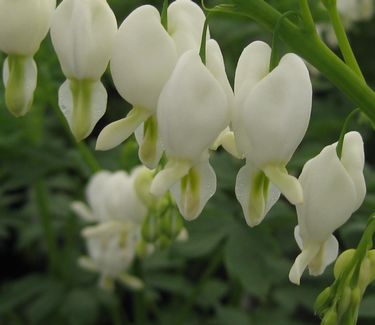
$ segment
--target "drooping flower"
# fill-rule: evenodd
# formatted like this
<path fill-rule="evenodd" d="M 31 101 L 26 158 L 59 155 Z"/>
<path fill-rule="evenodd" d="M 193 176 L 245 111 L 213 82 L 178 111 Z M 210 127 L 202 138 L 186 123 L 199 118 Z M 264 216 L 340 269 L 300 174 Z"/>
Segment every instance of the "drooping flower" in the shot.
<path fill-rule="evenodd" d="M 126 117 L 110 124 L 103 129 L 98 138 L 96 146 L 98 150 L 108 150 L 118 145 L 126 139 L 137 129 L 136 138 L 140 145 L 139 156 L 142 162 L 150 168 L 155 168 L 162 154 L 163 148 L 158 135 L 158 125 L 155 115 L 159 96 L 165 84 L 172 72 L 179 56 L 189 49 L 198 49 L 205 18 L 204 14 L 198 5 L 189 0 L 175 0 L 168 8 L 168 27 L 162 25 L 160 15 L 156 8 L 148 5 L 142 6 L 133 11 L 122 23 L 116 38 L 110 66 L 114 83 L 121 96 L 131 104 L 133 108 Z"/>
<path fill-rule="evenodd" d="M 191 50 L 181 56 L 170 78 L 163 89 L 158 102 L 157 115 L 160 137 L 164 146 L 168 162 L 164 170 L 157 174 L 151 186 L 151 193 L 157 196 L 161 196 L 170 188 L 182 215 L 189 220 L 195 219 L 199 215 L 207 201 L 214 193 L 216 189 L 216 176 L 208 160 L 208 149 L 217 137 L 229 125 L 231 105 L 233 94 L 226 76 L 224 64 L 220 48 L 214 40 L 208 40 L 207 45 L 207 61 L 204 65 L 197 50 Z"/>
<path fill-rule="evenodd" d="M 37 83 L 37 68 L 33 56 L 38 51 L 40 44 L 47 34 L 50 26 L 50 22 L 52 14 L 56 6 L 56 0 L 0 0 L 0 50 L 6 53 L 8 56 L 3 65 L 3 80 L 5 87 L 5 99 L 7 107 L 11 113 L 17 117 L 25 115 L 30 109 L 32 104 L 34 91 Z"/>
<path fill-rule="evenodd" d="M 321 275 L 327 266 L 335 260 L 338 254 L 338 243 L 332 233 L 347 221 L 353 212 L 357 210 L 363 201 L 366 191 L 366 187 L 363 174 L 364 162 L 363 140 L 358 132 L 350 132 L 345 135 L 341 159 L 337 157 L 336 149 L 337 143 L 325 147 L 321 153 L 306 163 L 299 178 L 303 190 L 304 202 L 296 205 L 298 220 L 298 225 L 295 229 L 295 238 L 302 252 L 296 259 L 290 271 L 289 276 L 291 282 L 298 284 L 304 270 L 308 265 L 311 275 Z"/>
<path fill-rule="evenodd" d="M 89 256 L 85 256 L 80 258 L 79 262 L 81 266 L 89 270 L 99 272 L 101 275 L 99 283 L 103 289 L 113 289 L 113 280 L 117 279 L 137 289 L 143 286 L 142 281 L 126 272 L 134 259 L 136 248 L 136 244 L 138 240 L 138 234 L 131 225 L 117 221 L 108 221 L 94 226 L 90 226 L 83 229 L 82 234 L 86 241 Z"/>
<path fill-rule="evenodd" d="M 261 222 L 267 212 L 277 200 L 281 191 L 291 203 L 295 204 L 303 201 L 302 189 L 297 179 L 287 173 L 286 166 L 302 139 L 307 129 L 310 116 L 312 97 L 312 88 L 308 71 L 302 59 L 291 53 L 284 55 L 277 67 L 270 71 L 270 64 L 271 48 L 265 43 L 257 41 L 252 43 L 245 48 L 241 55 L 237 66 L 235 78 L 235 106 L 232 124 L 238 150 L 246 157 L 246 165 L 238 172 L 236 184 L 236 196 L 242 206 L 247 223 L 251 226 L 255 226 Z"/>
<path fill-rule="evenodd" d="M 77 201 L 72 203 L 72 208 L 74 212 L 85 220 L 95 222 L 104 222 L 113 220 L 140 225 L 147 212 L 146 207 L 136 193 L 135 184 L 137 176 L 143 167 L 138 167 L 132 171 L 130 175 L 123 171 L 112 172 L 106 171 L 101 171 L 95 174 L 90 180 L 86 189 L 86 198 L 88 205 L 83 202 Z"/>
<path fill-rule="evenodd" d="M 111 55 L 113 43 L 117 29 L 117 22 L 114 14 L 105 0 L 63 0 L 57 8 L 53 17 L 51 28 L 51 36 L 53 45 L 61 65 L 63 72 L 67 79 L 59 89 L 59 105 L 76 139 L 80 141 L 89 135 L 97 122 L 105 113 L 107 102 L 107 93 L 100 80 L 107 67 Z"/>
<path fill-rule="evenodd" d="M 133 260 L 138 245 L 141 239 L 141 227 L 148 210 L 138 193 L 142 185 L 137 184 L 143 173 L 150 172 L 143 166 L 134 169 L 129 176 L 125 171 L 110 172 L 106 171 L 100 171 L 91 178 L 86 189 L 86 197 L 88 205 L 82 202 L 72 202 L 71 209 L 84 220 L 98 224 L 83 228 L 82 234 L 86 241 L 89 255 L 80 258 L 79 263 L 83 267 L 101 274 L 100 283 L 103 288 L 111 289 L 113 285 L 113 280 L 117 279 L 132 287 L 137 288 L 143 285 L 141 281 L 126 272 Z"/>

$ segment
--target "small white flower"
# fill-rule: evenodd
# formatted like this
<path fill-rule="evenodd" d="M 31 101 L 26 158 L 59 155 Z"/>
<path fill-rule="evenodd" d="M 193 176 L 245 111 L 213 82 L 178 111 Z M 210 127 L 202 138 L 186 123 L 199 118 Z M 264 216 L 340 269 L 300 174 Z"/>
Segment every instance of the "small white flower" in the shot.
<path fill-rule="evenodd" d="M 350 217 L 360 206 L 365 196 L 366 188 L 363 172 L 364 162 L 363 140 L 358 132 L 350 132 L 345 135 L 341 159 L 337 157 L 336 149 L 337 143 L 325 147 L 321 153 L 306 163 L 299 178 L 305 199 L 303 203 L 296 205 L 298 217 L 298 225 L 295 230 L 295 238 L 302 252 L 296 259 L 290 271 L 289 277 L 291 282 L 298 284 L 304 270 L 308 265 L 311 275 L 320 275 L 328 265 L 336 259 L 338 252 L 338 243 L 332 233 L 347 221 Z"/>
<path fill-rule="evenodd" d="M 107 67 L 112 50 L 112 46 L 117 29 L 117 23 L 114 14 L 105 0 L 63 0 L 57 8 L 53 17 L 51 28 L 51 36 L 53 45 L 59 59 L 63 72 L 67 79 L 59 89 L 59 105 L 66 118 L 73 133 L 77 140 L 81 140 L 89 135 L 97 122 L 103 115 L 106 109 L 107 99 L 107 93 L 100 80 Z"/>
<path fill-rule="evenodd" d="M 40 44 L 45 37 L 49 29 L 51 17 L 56 5 L 56 0 L 0 0 L 0 50 L 8 54 L 8 58 L 4 61 L 3 70 L 3 81 L 6 89 L 5 94 L 6 104 L 10 112 L 17 117 L 25 115 L 31 107 L 33 99 L 33 95 L 37 82 L 37 68 L 33 57 L 39 48 Z"/>
<path fill-rule="evenodd" d="M 296 178 L 288 174 L 285 167 L 300 143 L 306 131 L 310 117 L 312 97 L 312 88 L 308 72 L 303 60 L 296 55 L 290 53 L 285 55 L 277 66 L 270 72 L 270 65 L 271 48 L 265 43 L 257 41 L 252 43 L 245 48 L 241 55 L 237 66 L 235 78 L 235 106 L 232 126 L 238 149 L 246 157 L 247 165 L 238 173 L 236 185 L 236 195 L 242 206 L 247 223 L 251 226 L 256 225 L 261 222 L 269 208 L 275 203 L 280 191 L 284 194 L 289 201 L 294 204 L 302 202 L 303 198 L 301 186 Z"/>
<path fill-rule="evenodd" d="M 80 259 L 81 266 L 88 268 L 93 271 L 97 271 L 101 273 L 101 285 L 110 290 L 113 279 L 125 277 L 124 273 L 131 264 L 134 258 L 136 249 L 136 243 L 138 239 L 138 235 L 130 225 L 117 221 L 108 221 L 97 225 L 84 228 L 82 234 L 86 241 L 89 256 Z"/>
<path fill-rule="evenodd" d="M 88 221 L 104 222 L 111 220 L 115 220 L 133 224 L 140 225 L 148 210 L 137 195 L 134 184 L 137 173 L 139 173 L 139 169 L 135 169 L 130 175 L 123 171 L 111 173 L 107 171 L 100 171 L 92 177 L 86 189 L 86 197 L 88 205 L 82 202 L 73 202 L 72 208 L 79 216 Z"/>
<path fill-rule="evenodd" d="M 156 8 L 148 5 L 142 6 L 133 11 L 122 23 L 116 38 L 110 66 L 114 84 L 122 97 L 132 104 L 133 108 L 124 119 L 112 123 L 103 129 L 98 138 L 96 146 L 98 150 L 108 150 L 118 145 L 126 139 L 137 129 L 136 138 L 140 145 L 139 156 L 142 162 L 150 168 L 155 168 L 162 154 L 163 148 L 158 135 L 158 126 L 155 115 L 159 96 L 165 84 L 172 72 L 179 56 L 189 49 L 198 49 L 205 18 L 203 12 L 198 5 L 189 0 L 177 0 L 168 7 L 168 25 L 167 30 L 162 26 L 160 15 Z"/>
<path fill-rule="evenodd" d="M 216 189 L 216 176 L 208 161 L 208 149 L 221 132 L 229 125 L 230 113 L 233 94 L 226 76 L 222 55 L 218 44 L 213 40 L 209 40 L 207 44 L 207 66 L 203 64 L 198 52 L 194 50 L 189 51 L 181 56 L 170 78 L 166 84 L 159 98 L 157 114 L 159 126 L 159 133 L 168 158 L 168 162 L 164 170 L 157 174 L 151 186 L 151 193 L 157 196 L 161 196 L 174 185 L 172 192 L 182 215 L 189 220 L 196 218 L 202 210 L 206 202 L 214 193 Z"/>

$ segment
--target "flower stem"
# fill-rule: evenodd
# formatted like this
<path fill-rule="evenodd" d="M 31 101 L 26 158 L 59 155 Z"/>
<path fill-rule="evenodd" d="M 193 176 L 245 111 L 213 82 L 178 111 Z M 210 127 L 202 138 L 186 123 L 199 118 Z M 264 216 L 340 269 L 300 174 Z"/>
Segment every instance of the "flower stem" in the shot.
<path fill-rule="evenodd" d="M 316 33 L 316 29 L 315 25 L 310 9 L 308 2 L 308 0 L 299 0 L 300 9 L 301 15 L 305 24 L 305 30 L 310 33 Z"/>
<path fill-rule="evenodd" d="M 336 147 L 337 156 L 341 159 L 343 144 L 345 135 L 347 132 L 348 127 L 349 123 L 356 114 L 360 112 L 360 110 L 361 109 L 357 108 L 351 112 L 347 117 L 345 120 L 344 124 L 341 131 L 338 143 Z"/>
<path fill-rule="evenodd" d="M 342 22 L 335 2 L 331 2 L 326 5 L 329 14 L 338 42 L 339 47 L 346 63 L 363 81 L 365 81 L 364 77 L 350 45 L 344 26 Z"/>
<path fill-rule="evenodd" d="M 279 34 L 284 43 L 289 46 L 292 51 L 305 59 L 314 66 L 353 101 L 370 119 L 375 127 L 375 92 L 348 66 L 336 55 L 317 37 L 316 33 L 308 33 L 294 24 L 289 19 L 284 19 L 280 26 Z M 282 14 L 275 9 L 265 1 L 257 0 L 248 1 L 246 0 L 230 0 L 236 5 L 231 7 L 227 7 L 225 11 L 234 14 L 245 16 L 254 20 L 261 26 L 271 31 L 274 30 L 278 20 Z"/>

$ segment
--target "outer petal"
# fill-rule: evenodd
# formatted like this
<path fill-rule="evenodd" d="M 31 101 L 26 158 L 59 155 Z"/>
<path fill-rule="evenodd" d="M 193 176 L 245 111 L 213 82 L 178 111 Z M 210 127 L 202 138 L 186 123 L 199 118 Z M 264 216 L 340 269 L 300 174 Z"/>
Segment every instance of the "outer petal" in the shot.
<path fill-rule="evenodd" d="M 85 79 L 98 80 L 105 71 L 109 61 L 112 50 L 113 43 L 117 29 L 117 23 L 114 14 L 105 0 L 63 0 L 56 10 L 51 25 L 51 39 L 64 73 L 67 78 L 74 79 Z"/>
<path fill-rule="evenodd" d="M 271 162 L 276 163 L 287 163 L 304 136 L 307 128 L 310 116 L 312 96 L 312 89 L 308 71 L 302 59 L 293 54 L 287 54 L 281 60 L 279 65 L 252 89 L 242 107 L 240 107 L 239 115 L 242 120 L 244 131 L 248 139 L 251 150 L 244 148 L 247 158 L 252 159 L 259 167 Z M 241 148 L 243 141 L 239 141 Z"/>
<path fill-rule="evenodd" d="M 202 211 L 207 202 L 214 194 L 216 190 L 216 175 L 208 160 L 197 165 L 192 167 L 187 175 L 171 188 L 171 192 L 177 203 L 180 213 L 185 219 L 190 221 L 196 219 Z"/>
<path fill-rule="evenodd" d="M 353 182 L 338 158 L 336 153 L 335 146 L 332 145 L 324 148 L 320 154 L 306 163 L 299 178 L 301 184 L 303 189 L 304 203 L 296 206 L 301 236 L 305 242 L 325 242 L 334 231 L 348 220 L 358 203 L 356 189 Z"/>
<path fill-rule="evenodd" d="M 364 152 L 363 141 L 361 135 L 357 132 L 350 132 L 345 135 L 344 140 L 342 154 L 341 158 L 341 162 L 346 170 L 350 176 L 356 189 L 357 197 L 357 202 L 354 209 L 355 210 L 359 208 L 363 201 L 366 193 L 366 186 L 364 177 L 363 172 L 365 159 L 364 156 Z"/>
<path fill-rule="evenodd" d="M 59 89 L 58 98 L 59 106 L 67 121 L 75 138 L 79 141 L 87 137 L 92 131 L 98 121 L 104 114 L 106 110 L 107 100 L 107 92 L 103 85 L 100 81 L 94 82 L 86 81 L 66 80 Z"/>
<path fill-rule="evenodd" d="M 227 74 L 226 74 L 224 62 L 222 54 L 220 48 L 218 44 L 215 40 L 211 39 L 206 43 L 207 52 L 206 50 L 206 67 L 220 84 L 227 96 L 228 102 L 231 110 L 233 109 L 234 103 L 234 96 L 233 91 L 228 80 Z"/>
<path fill-rule="evenodd" d="M 242 52 L 237 65 L 235 75 L 235 80 L 234 84 L 235 92 L 236 96 L 238 96 L 242 88 L 246 88 L 247 92 L 251 90 L 258 82 L 268 75 L 269 71 L 269 67 L 271 55 L 271 49 L 269 45 L 261 41 L 255 41 L 248 45 Z"/>
<path fill-rule="evenodd" d="M 151 111 L 155 111 L 160 93 L 165 83 L 169 77 L 177 61 L 177 54 L 174 42 L 162 26 L 160 20 L 160 16 L 158 12 L 154 7 L 146 5 L 140 7 L 135 10 L 125 19 L 120 28 L 116 38 L 110 66 L 114 83 L 121 96 L 134 106 L 144 108 Z"/>
<path fill-rule="evenodd" d="M 107 202 L 108 210 L 112 219 L 136 224 L 140 224 L 147 211 L 145 206 L 137 196 L 135 191 L 133 178 L 123 171 L 118 171 L 111 175 L 108 181 L 108 187 L 106 188 L 107 194 Z"/>
<path fill-rule="evenodd" d="M 84 220 L 89 222 L 98 221 L 95 215 L 91 210 L 84 202 L 79 201 L 75 201 L 71 203 L 70 207 L 73 212 Z"/>
<path fill-rule="evenodd" d="M 300 278 L 305 268 L 308 266 L 311 275 L 317 276 L 323 273 L 326 267 L 330 264 L 337 258 L 338 252 L 338 243 L 336 238 L 331 234 L 328 239 L 322 243 L 308 243 L 304 249 L 305 244 L 302 239 L 300 235 L 300 231 L 299 226 L 295 227 L 294 235 L 297 242 L 302 252 L 297 258 L 291 270 L 289 275 L 291 282 L 299 284 Z"/>
<path fill-rule="evenodd" d="M 247 162 L 246 165 L 241 168 L 237 175 L 235 191 L 236 196 L 242 207 L 246 221 L 249 226 L 253 227 L 259 224 L 274 204 L 276 203 L 280 196 L 280 192 L 273 184 L 268 182 L 262 171 L 256 168 L 251 162 Z"/>
<path fill-rule="evenodd" d="M 244 109 L 244 102 L 255 85 L 269 73 L 269 66 L 271 54 L 271 49 L 265 42 L 257 41 L 248 45 L 242 52 L 237 65 L 235 76 L 234 88 L 235 90 L 235 109 L 233 110 L 232 123 L 234 133 L 237 145 L 242 155 L 246 152 L 249 157 L 251 150 L 246 131 L 247 125 L 244 123 L 242 114 L 247 114 L 245 113 L 241 113 Z"/>
<path fill-rule="evenodd" d="M 95 216 L 97 221 L 104 221 L 109 219 L 109 214 L 107 208 L 106 194 L 106 190 L 111 173 L 107 171 L 100 171 L 93 176 L 90 180 L 86 188 L 86 198 L 89 205 Z"/>
<path fill-rule="evenodd" d="M 200 7 L 192 1 L 188 0 L 177 0 L 172 2 L 168 8 L 168 32 L 175 42 L 178 54 L 181 55 L 185 52 L 191 49 L 199 50 L 205 18 L 205 15 Z"/>
<path fill-rule="evenodd" d="M 139 146 L 138 156 L 143 164 L 150 169 L 156 168 L 162 156 L 164 149 L 158 133 L 158 129 L 157 122 L 155 116 L 150 118 L 155 119 L 156 127 L 155 133 L 151 135 L 152 131 L 149 129 L 153 128 L 149 126 L 146 132 L 146 137 L 144 137 L 144 122 L 136 129 L 135 134 L 136 139 Z"/>
<path fill-rule="evenodd" d="M 219 83 L 203 64 L 197 52 L 192 50 L 181 56 L 171 77 L 166 84 L 159 98 L 157 115 L 161 140 L 165 147 L 166 152 L 169 157 L 191 160 L 191 161 L 198 160 L 203 152 L 211 145 L 219 134 L 228 124 L 230 111 L 226 95 Z"/>
<path fill-rule="evenodd" d="M 37 52 L 41 42 L 45 37 L 48 31 L 52 14 L 56 6 L 56 0 L 0 0 L 0 50 L 8 54 L 31 56 Z"/>
<path fill-rule="evenodd" d="M 25 115 L 30 109 L 32 105 L 34 92 L 37 84 L 37 68 L 35 62 L 32 57 L 8 57 L 3 64 L 3 80 L 5 87 L 5 98 L 7 107 L 12 114 L 17 117 Z"/>

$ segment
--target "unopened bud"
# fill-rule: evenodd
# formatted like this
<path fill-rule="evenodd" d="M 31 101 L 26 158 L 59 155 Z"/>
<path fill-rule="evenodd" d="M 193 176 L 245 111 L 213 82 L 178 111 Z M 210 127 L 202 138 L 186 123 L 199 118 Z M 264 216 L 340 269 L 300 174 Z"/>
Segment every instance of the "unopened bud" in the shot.
<path fill-rule="evenodd" d="M 323 319 L 322 320 L 321 325 L 337 325 L 338 317 L 337 318 L 337 313 L 334 309 L 330 309 L 325 315 Z"/>
<path fill-rule="evenodd" d="M 351 261 L 354 256 L 356 250 L 354 249 L 349 249 L 340 254 L 340 255 L 337 259 L 334 266 L 334 276 L 337 280 L 346 267 Z"/>
<path fill-rule="evenodd" d="M 161 232 L 171 239 L 175 239 L 178 235 L 183 227 L 184 223 L 181 217 L 178 212 L 174 209 L 174 210 L 169 209 L 165 214 L 161 216 L 160 223 L 160 228 Z"/>
<path fill-rule="evenodd" d="M 315 312 L 319 315 L 323 314 L 326 309 L 328 308 L 330 302 L 330 298 L 329 300 L 332 291 L 331 287 L 327 287 L 320 293 L 316 299 L 314 306 L 314 308 Z"/>
<path fill-rule="evenodd" d="M 367 257 L 369 259 L 370 265 L 370 274 L 369 281 L 370 283 L 375 280 L 375 249 L 373 249 L 369 251 L 368 250 Z"/>
<path fill-rule="evenodd" d="M 150 186 L 153 179 L 154 173 L 154 171 L 143 168 L 137 175 L 134 182 L 134 187 L 137 194 L 137 195 L 140 199 L 147 207 L 151 207 L 155 205 L 157 199 L 150 193 Z"/>
<path fill-rule="evenodd" d="M 161 249 L 165 249 L 169 247 L 170 247 L 171 243 L 170 237 L 169 239 L 167 236 L 163 235 L 161 235 L 159 239 L 158 244 L 160 248 Z"/>
<path fill-rule="evenodd" d="M 339 317 L 340 317 L 345 314 L 345 313 L 348 309 L 350 305 L 352 296 L 352 291 L 350 287 L 348 286 L 346 287 L 345 287 L 342 295 L 338 303 L 338 313 Z"/>

